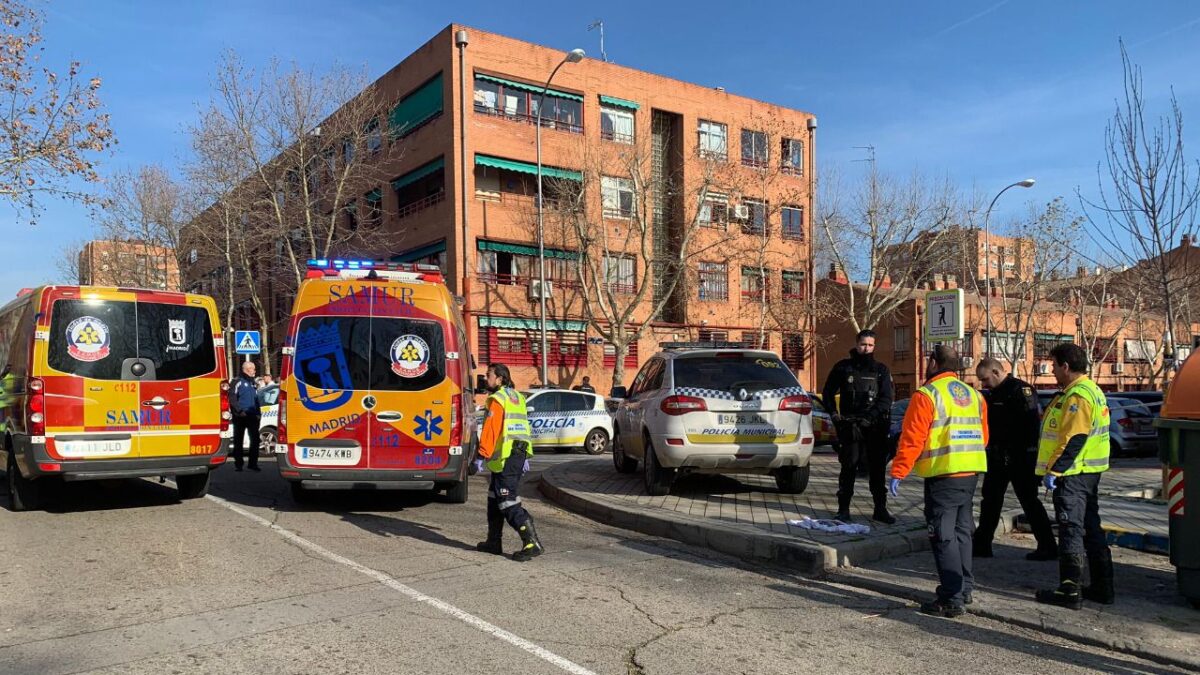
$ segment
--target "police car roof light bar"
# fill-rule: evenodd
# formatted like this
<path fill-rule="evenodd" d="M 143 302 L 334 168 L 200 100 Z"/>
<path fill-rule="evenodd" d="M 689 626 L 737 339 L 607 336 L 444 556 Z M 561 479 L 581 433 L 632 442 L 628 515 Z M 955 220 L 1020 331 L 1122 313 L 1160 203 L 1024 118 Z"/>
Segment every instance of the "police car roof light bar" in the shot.
<path fill-rule="evenodd" d="M 741 342 L 717 341 L 698 342 L 668 342 L 660 343 L 660 348 L 667 350 L 713 349 L 758 349 L 757 345 Z"/>

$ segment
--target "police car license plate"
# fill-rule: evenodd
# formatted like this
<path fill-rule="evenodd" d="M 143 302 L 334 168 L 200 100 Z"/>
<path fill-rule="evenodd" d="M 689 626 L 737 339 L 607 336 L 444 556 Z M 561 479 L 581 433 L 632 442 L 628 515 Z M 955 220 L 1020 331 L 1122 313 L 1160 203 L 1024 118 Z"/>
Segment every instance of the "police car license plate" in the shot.
<path fill-rule="evenodd" d="M 352 448 L 332 448 L 310 447 L 302 447 L 301 459 L 351 459 L 353 455 Z"/>
<path fill-rule="evenodd" d="M 761 415 L 753 414 L 718 414 L 718 424 L 768 424 L 766 418 Z"/>

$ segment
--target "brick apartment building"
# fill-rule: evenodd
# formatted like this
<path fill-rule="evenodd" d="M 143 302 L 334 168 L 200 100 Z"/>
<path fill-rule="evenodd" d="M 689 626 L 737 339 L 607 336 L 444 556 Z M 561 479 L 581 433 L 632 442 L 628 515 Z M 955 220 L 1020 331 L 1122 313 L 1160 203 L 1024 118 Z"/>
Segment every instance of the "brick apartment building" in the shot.
<path fill-rule="evenodd" d="M 624 361 L 626 385 L 636 369 L 664 340 L 755 339 L 764 325 L 763 304 L 797 306 L 813 294 L 810 210 L 814 174 L 815 116 L 616 64 L 586 59 L 561 66 L 544 100 L 541 135 L 543 175 L 548 188 L 585 179 L 585 157 L 644 146 L 655 250 L 669 255 L 679 247 L 680 223 L 702 223 L 691 237 L 693 254 L 659 317 Z M 540 333 L 537 274 L 535 127 L 537 101 L 548 76 L 564 60 L 565 52 L 458 25 L 450 25 L 376 81 L 377 90 L 394 102 L 381 143 L 402 143 L 402 153 L 384 168 L 388 181 L 360 187 L 359 202 L 398 242 L 372 255 L 397 261 L 440 265 L 452 290 L 463 297 L 470 340 L 479 363 L 501 362 L 513 365 L 516 384 L 524 387 L 538 380 Z M 554 234 L 546 227 L 546 257 L 549 378 L 553 383 L 570 387 L 589 374 L 598 391 L 608 392 L 615 360 L 612 350 L 588 323 L 588 308 L 572 267 L 584 252 L 568 230 Z M 628 232 L 637 196 L 629 176 L 615 172 L 583 185 L 583 207 L 610 234 Z M 806 319 L 792 315 L 768 325 L 764 342 L 784 357 L 806 387 L 816 385 L 815 367 L 805 341 Z M 711 174 L 715 163 L 732 182 L 747 186 L 768 172 L 776 177 L 761 195 L 741 189 L 722 192 L 717 180 L 702 203 L 691 203 L 659 178 L 670 174 L 673 186 L 688 186 Z M 636 241 L 624 250 L 607 249 L 616 288 L 626 288 L 628 303 L 646 271 Z M 275 317 L 287 317 L 291 297 L 268 292 Z M 199 265 L 187 272 L 194 287 L 219 270 Z M 633 320 L 645 322 L 653 298 L 647 296 Z M 458 31 L 466 31 L 467 45 L 457 45 Z M 277 354 L 282 336 L 274 336 L 272 353 Z"/>
<path fill-rule="evenodd" d="M 995 287 L 991 301 L 991 332 L 986 323 L 984 296 L 966 289 L 964 300 L 964 340 L 955 344 L 963 358 L 963 380 L 978 385 L 973 368 L 986 353 L 1015 365 L 1015 373 L 1041 390 L 1058 388 L 1050 370 L 1049 350 L 1057 343 L 1068 341 L 1083 345 L 1091 354 L 1093 379 L 1106 391 L 1127 391 L 1159 389 L 1162 361 L 1160 345 L 1165 320 L 1151 310 L 1132 313 L 1115 299 L 1105 306 L 1045 301 L 1037 305 L 1029 322 L 1012 318 L 1023 310 L 1016 299 L 1000 296 Z M 931 348 L 922 339 L 926 291 L 958 287 L 953 275 L 936 275 L 921 288 L 896 288 L 907 297 L 897 311 L 876 326 L 876 358 L 891 368 L 898 398 L 908 398 L 925 380 L 923 355 Z M 846 354 L 854 344 L 854 331 L 849 322 L 832 320 L 822 324 L 819 331 L 830 339 L 824 350 L 821 363 L 830 363 Z M 817 282 L 817 295 L 825 298 L 845 294 L 848 281 L 841 272 L 831 271 L 828 277 Z M 1192 323 L 1188 335 L 1176 335 L 1177 360 L 1183 361 L 1192 352 L 1195 336 L 1200 337 L 1200 323 Z M 828 372 L 817 373 L 822 383 Z M 856 291 L 862 294 L 862 284 L 855 284 Z"/>
<path fill-rule="evenodd" d="M 78 256 L 78 283 L 85 285 L 118 286 L 179 291 L 181 280 L 174 249 L 136 240 L 93 240 L 84 245 Z"/>
<path fill-rule="evenodd" d="M 934 236 L 927 233 L 919 234 L 913 243 L 896 244 L 884 248 L 881 258 L 889 262 L 892 269 L 909 270 L 915 273 L 939 275 L 951 275 L 954 282 L 964 286 L 974 284 L 982 292 L 985 285 L 984 280 L 989 279 L 993 287 L 1003 286 L 1005 282 L 1028 277 L 1032 274 L 1034 264 L 1033 243 L 1030 239 L 1009 237 L 993 234 L 985 238 L 983 230 L 979 228 L 954 228 Z M 910 256 L 914 249 L 920 251 L 925 260 L 913 265 Z M 923 280 L 892 278 L 892 283 L 903 284 Z"/>

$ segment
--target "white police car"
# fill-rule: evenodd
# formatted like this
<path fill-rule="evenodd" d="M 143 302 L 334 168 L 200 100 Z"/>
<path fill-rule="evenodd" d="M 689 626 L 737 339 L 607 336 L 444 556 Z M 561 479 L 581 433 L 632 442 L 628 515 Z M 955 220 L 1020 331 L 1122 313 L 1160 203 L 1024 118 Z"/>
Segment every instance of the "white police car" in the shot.
<path fill-rule="evenodd" d="M 280 392 L 279 385 L 273 384 L 259 390 L 257 395 L 260 408 L 260 452 L 267 453 L 275 452 L 279 411 L 278 400 Z"/>
<path fill-rule="evenodd" d="M 592 393 L 554 389 L 538 389 L 524 392 L 535 449 L 554 449 L 558 451 L 569 451 L 579 447 L 589 454 L 601 454 L 607 450 L 612 436 L 612 419 L 606 408 L 604 397 Z M 478 410 L 477 415 L 477 429 L 481 434 L 485 410 Z"/>
<path fill-rule="evenodd" d="M 616 389 L 613 396 L 622 398 L 614 417 L 613 461 L 618 473 L 632 473 L 642 463 L 647 494 L 667 495 L 678 472 L 772 474 L 781 492 L 799 494 L 807 488 L 814 441 L 811 400 L 790 369 L 771 351 L 748 349 L 739 344 L 689 343 L 667 343 L 663 350 L 645 363 L 626 392 Z"/>

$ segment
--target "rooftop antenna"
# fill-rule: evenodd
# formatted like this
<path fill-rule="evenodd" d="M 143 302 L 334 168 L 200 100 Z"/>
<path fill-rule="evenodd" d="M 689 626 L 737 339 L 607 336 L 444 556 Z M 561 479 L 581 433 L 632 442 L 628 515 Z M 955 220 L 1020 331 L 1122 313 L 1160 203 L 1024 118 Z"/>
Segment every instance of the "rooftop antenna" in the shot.
<path fill-rule="evenodd" d="M 600 41 L 600 51 L 603 62 L 608 62 L 607 54 L 606 54 L 604 46 L 604 25 L 602 19 L 597 19 L 587 26 L 589 32 L 595 29 L 599 29 Z"/>
<path fill-rule="evenodd" d="M 872 145 L 867 145 L 863 146 L 853 146 L 854 149 L 863 149 L 867 150 L 868 157 L 865 159 L 850 160 L 856 162 L 868 162 L 874 165 L 876 160 L 875 155 L 875 147 Z"/>

